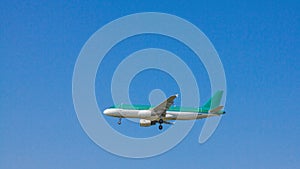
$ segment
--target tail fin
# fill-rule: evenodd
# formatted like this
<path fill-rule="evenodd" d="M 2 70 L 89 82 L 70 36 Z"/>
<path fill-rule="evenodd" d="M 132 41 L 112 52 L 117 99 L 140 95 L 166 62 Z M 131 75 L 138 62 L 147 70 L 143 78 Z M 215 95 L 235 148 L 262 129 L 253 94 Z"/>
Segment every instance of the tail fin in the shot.
<path fill-rule="evenodd" d="M 206 102 L 203 106 L 203 108 L 211 110 L 212 109 L 213 109 L 217 108 L 220 104 L 223 94 L 223 92 L 224 91 L 220 90 L 218 91 L 214 94 L 212 98 L 210 98 L 208 102 Z"/>

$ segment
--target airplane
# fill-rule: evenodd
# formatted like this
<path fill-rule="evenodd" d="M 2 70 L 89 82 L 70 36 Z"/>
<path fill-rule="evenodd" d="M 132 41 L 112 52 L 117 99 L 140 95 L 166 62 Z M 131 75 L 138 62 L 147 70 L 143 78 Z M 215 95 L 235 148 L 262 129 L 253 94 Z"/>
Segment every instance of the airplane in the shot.
<path fill-rule="evenodd" d="M 170 96 L 170 97 L 158 105 L 154 107 L 143 105 L 127 105 L 121 104 L 112 106 L 104 110 L 103 114 L 110 116 L 119 118 L 118 124 L 121 125 L 121 118 L 140 118 L 140 127 L 148 127 L 159 123 L 159 130 L 162 130 L 163 128 L 162 124 L 175 124 L 169 120 L 188 120 L 201 119 L 215 116 L 219 116 L 225 114 L 224 106 L 220 106 L 221 99 L 223 94 L 223 90 L 219 90 L 214 94 L 212 98 L 211 98 L 202 106 L 198 108 L 194 108 L 180 107 L 172 106 L 175 100 L 178 96 L 178 94 Z"/>

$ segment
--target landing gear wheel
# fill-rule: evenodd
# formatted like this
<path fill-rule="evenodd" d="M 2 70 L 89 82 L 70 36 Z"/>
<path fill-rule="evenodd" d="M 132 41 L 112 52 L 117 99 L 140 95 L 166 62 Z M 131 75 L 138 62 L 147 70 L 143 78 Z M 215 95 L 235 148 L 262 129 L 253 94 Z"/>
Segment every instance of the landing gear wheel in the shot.
<path fill-rule="evenodd" d="M 118 125 L 121 125 L 121 118 L 119 118 Z"/>
<path fill-rule="evenodd" d="M 163 119 L 160 119 L 159 122 L 161 125 L 163 123 Z"/>
<path fill-rule="evenodd" d="M 163 126 L 161 125 L 159 125 L 159 130 L 162 130 L 163 128 Z"/>

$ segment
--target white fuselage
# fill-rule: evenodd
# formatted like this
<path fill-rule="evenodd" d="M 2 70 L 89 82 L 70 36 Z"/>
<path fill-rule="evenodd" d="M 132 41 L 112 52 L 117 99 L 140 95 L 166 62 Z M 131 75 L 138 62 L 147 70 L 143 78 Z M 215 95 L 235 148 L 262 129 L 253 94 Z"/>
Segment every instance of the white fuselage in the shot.
<path fill-rule="evenodd" d="M 150 110 L 142 110 L 128 109 L 112 108 L 108 108 L 103 112 L 105 115 L 122 118 L 136 118 L 150 120 L 157 120 L 161 118 L 164 120 L 191 120 L 205 118 L 213 116 L 218 116 L 215 114 L 202 113 L 188 112 L 168 111 L 166 111 L 166 115 L 163 117 L 161 117 L 154 112 L 153 112 Z"/>

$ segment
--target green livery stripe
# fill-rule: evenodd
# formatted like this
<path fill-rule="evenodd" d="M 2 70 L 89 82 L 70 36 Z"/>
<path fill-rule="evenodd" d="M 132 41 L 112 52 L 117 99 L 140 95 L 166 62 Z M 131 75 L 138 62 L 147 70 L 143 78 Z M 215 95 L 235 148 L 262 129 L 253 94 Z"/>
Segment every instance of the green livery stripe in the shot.
<path fill-rule="evenodd" d="M 210 110 L 215 108 L 219 106 L 220 104 L 223 93 L 223 92 L 224 91 L 220 90 L 216 92 L 202 107 L 196 108 L 183 107 L 171 106 L 168 111 L 187 112 L 204 113 L 208 113 L 209 111 Z M 145 105 L 134 105 L 118 104 L 120 105 L 116 105 L 109 107 L 112 108 L 128 109 L 141 110 L 147 110 L 155 107 L 151 106 Z M 226 113 L 223 111 L 219 111 L 219 113 Z"/>
<path fill-rule="evenodd" d="M 182 107 L 176 106 L 171 106 L 168 111 L 176 111 L 187 112 L 204 113 L 208 113 L 209 109 L 201 107 L 199 108 Z M 128 109 L 141 110 L 147 110 L 155 107 L 147 105 L 133 105 L 119 104 L 121 105 L 116 105 L 109 107 L 111 108 L 115 108 L 126 109 L 130 110 Z"/>

